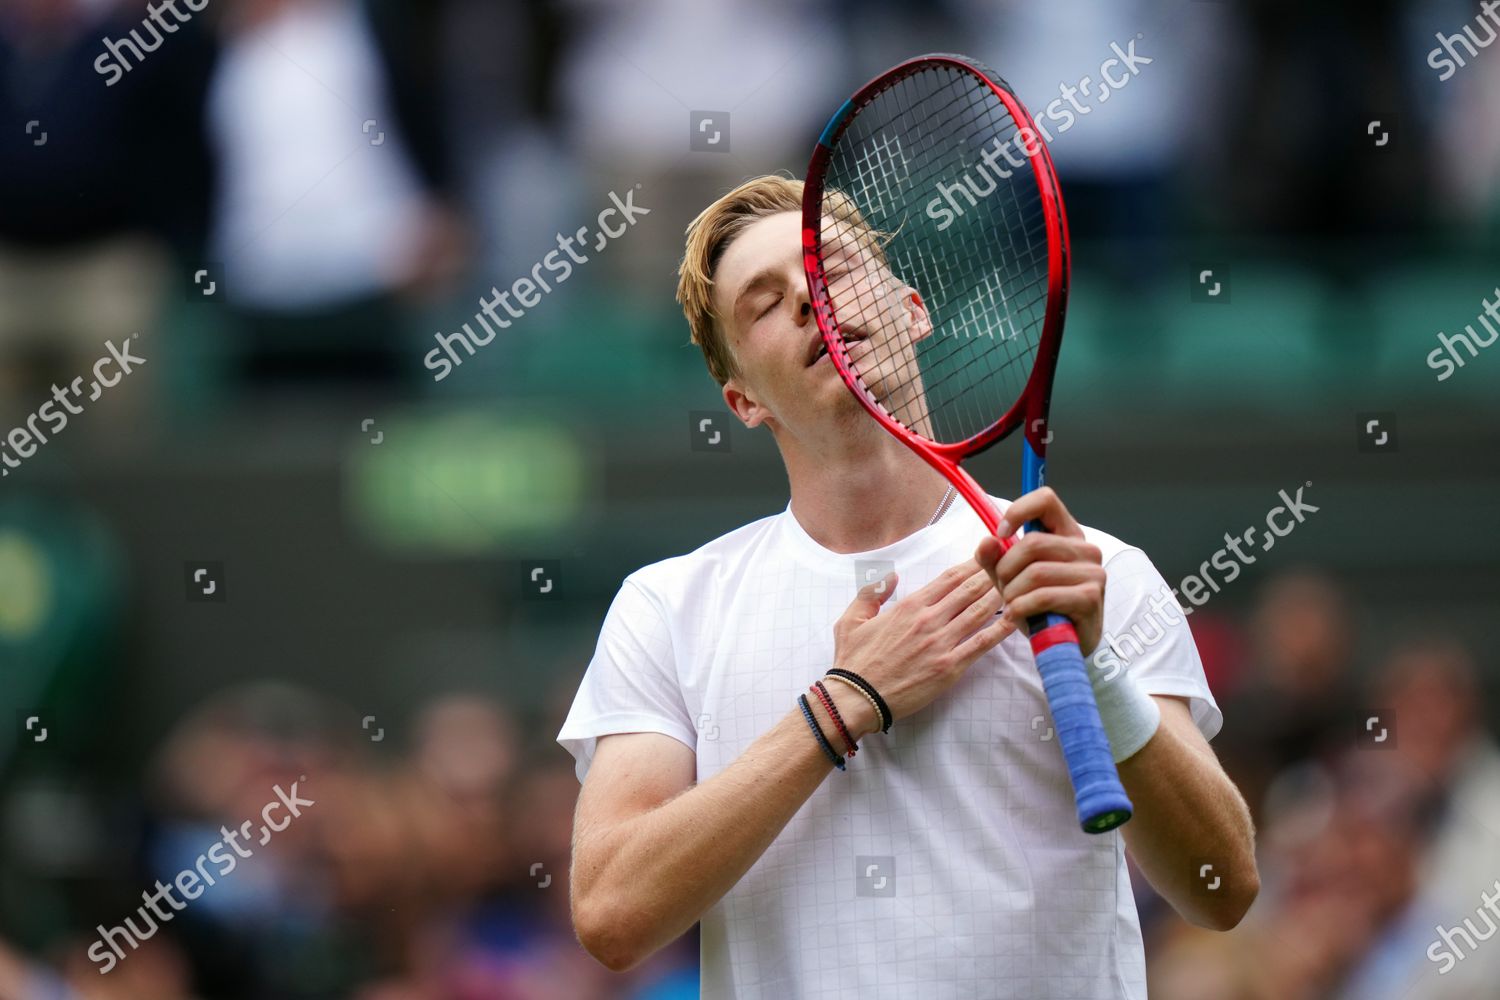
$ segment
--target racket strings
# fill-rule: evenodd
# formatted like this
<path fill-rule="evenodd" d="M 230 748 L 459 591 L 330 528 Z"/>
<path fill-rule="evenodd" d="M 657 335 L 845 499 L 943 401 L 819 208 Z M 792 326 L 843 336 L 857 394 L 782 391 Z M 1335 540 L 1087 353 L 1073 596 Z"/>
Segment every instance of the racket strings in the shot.
<path fill-rule="evenodd" d="M 992 317 L 1004 324 L 1006 317 L 1003 311 L 996 311 L 994 297 L 997 282 L 994 274 L 974 267 L 972 258 L 960 256 L 955 261 L 954 283 L 961 287 L 952 298 L 958 305 L 949 324 L 946 316 L 934 314 L 934 325 L 938 330 L 951 325 L 951 336 L 967 338 L 981 333 L 986 319 Z M 959 364 L 948 364 L 944 373 L 943 357 L 929 358 L 925 389 L 928 397 L 940 401 L 945 398 L 945 387 L 951 380 L 968 378 L 976 373 L 969 369 L 978 361 L 972 353 Z M 952 87 L 959 95 L 935 115 L 924 120 L 942 123 L 955 103 L 963 102 L 963 112 L 970 120 L 983 113 L 994 99 L 986 87 Z M 962 411 L 958 425 L 984 427 L 997 415 L 984 409 L 983 402 L 973 394 L 955 395 L 950 406 Z M 907 121 L 913 120 L 911 94 L 915 83 L 908 80 L 895 89 L 895 96 Z M 928 256 L 905 252 L 902 262 L 916 265 L 913 270 L 930 271 Z M 940 292 L 945 292 L 943 274 L 940 270 L 930 277 Z M 979 290 L 989 293 L 989 302 L 976 301 Z M 930 436 L 947 439 L 939 428 L 928 431 Z M 945 306 L 947 297 L 941 295 L 937 307 Z M 1010 238 L 1008 230 L 999 230 L 998 234 Z M 1020 255 L 1012 240 L 1011 252 Z"/>
<path fill-rule="evenodd" d="M 927 67 L 896 81 L 862 107 L 834 142 L 825 178 L 822 249 L 829 305 L 849 363 L 872 400 L 909 429 L 940 443 L 965 440 L 993 425 L 1025 389 L 1041 336 L 1049 289 L 1049 252 L 1044 205 L 1016 120 L 981 79 L 956 67 Z"/>
<path fill-rule="evenodd" d="M 959 257 L 955 259 L 962 289 L 955 297 L 961 302 L 967 299 L 969 307 L 967 312 L 960 310 L 955 318 L 958 328 L 950 331 L 953 336 L 964 338 L 987 335 L 993 338 L 997 335 L 995 329 L 983 329 L 981 324 L 998 320 L 1002 325 L 998 335 L 1001 342 L 1012 347 L 1021 340 L 1016 335 L 1014 319 L 1008 306 L 996 301 L 995 292 L 1002 287 L 994 273 L 977 274 L 974 267 L 965 265 L 974 258 Z M 945 395 L 942 389 L 943 384 L 951 380 L 969 380 L 976 374 L 972 369 L 980 357 L 972 350 L 964 352 L 964 363 L 959 365 L 949 364 L 947 373 L 934 380 L 929 370 L 941 367 L 941 359 L 930 358 L 931 350 L 918 367 L 929 371 L 924 397 L 942 400 Z M 935 112 L 923 107 L 917 107 L 923 122 L 940 122 L 952 120 L 952 106 L 961 101 L 967 105 L 964 110 L 971 113 L 977 105 L 979 110 L 984 110 L 987 102 L 995 102 L 986 87 L 981 90 L 970 87 Z M 980 427 L 994 421 L 993 408 L 978 408 L 971 392 L 953 398 L 949 413 L 958 411 L 959 423 Z M 900 113 L 909 121 L 917 122 L 911 97 L 914 81 L 905 81 L 892 92 L 900 107 Z M 1018 361 L 1024 364 L 1030 361 L 1025 352 L 1012 349 L 1008 351 L 1008 367 Z M 1010 237 L 1011 230 L 1003 229 L 996 232 L 1009 238 L 1008 250 L 1018 259 L 1023 253 Z M 915 257 L 915 263 L 924 264 L 930 260 L 930 254 Z M 939 272 L 936 283 L 940 292 L 946 292 Z M 884 375 L 891 365 L 883 364 L 878 366 L 879 374 Z M 994 193 L 995 185 L 991 178 L 989 189 L 980 189 L 985 193 Z M 1011 319 L 1011 330 L 1005 330 L 1004 324 L 1007 318 Z M 1013 136 L 1004 133 L 999 141 L 1009 141 Z M 895 266 L 900 269 L 905 260 L 898 260 Z M 929 434 L 935 434 L 931 429 L 923 428 Z M 1008 125 L 1010 120 L 1006 114 L 1004 121 Z M 902 259 L 913 255 L 901 254 Z M 944 437 L 939 431 L 935 436 Z"/>
<path fill-rule="evenodd" d="M 1044 240 L 1030 241 L 1032 230 L 1045 233 L 1045 218 L 1041 214 L 1040 200 L 1033 183 L 1019 189 L 1030 193 L 1033 215 L 1025 226 L 996 229 L 993 233 L 1008 242 L 1005 249 L 1023 270 L 1029 268 L 1038 273 L 1036 284 L 1046 280 L 1044 257 L 1046 249 Z M 971 77 L 965 78 L 975 84 L 953 99 L 933 117 L 923 113 L 923 120 L 944 120 L 944 113 L 960 100 L 967 101 L 969 111 L 992 112 L 1000 108 L 1002 127 L 996 141 L 1006 143 L 1014 141 L 1015 125 L 987 88 Z M 1014 318 L 1007 311 L 996 311 L 993 295 L 998 283 L 993 272 L 976 275 L 976 268 L 968 267 L 963 277 L 972 279 L 959 295 L 973 303 L 976 291 L 990 292 L 989 310 L 982 313 L 975 310 L 974 321 L 984 316 L 1003 321 Z M 910 78 L 893 90 L 906 121 L 916 121 L 909 95 L 913 85 Z M 1012 216 L 1019 218 L 1025 214 L 1017 199 L 1017 184 L 1001 185 L 1011 201 Z M 1015 236 L 1018 232 L 1027 243 L 1025 248 L 1016 245 Z M 913 263 L 923 265 L 929 258 L 917 255 Z M 992 180 L 989 193 L 996 189 Z M 967 259 L 959 257 L 960 266 Z M 1032 295 L 1030 305 L 1038 300 Z M 1036 314 L 1027 319 L 1040 319 Z M 1029 361 L 1029 357 L 1014 359 Z"/>

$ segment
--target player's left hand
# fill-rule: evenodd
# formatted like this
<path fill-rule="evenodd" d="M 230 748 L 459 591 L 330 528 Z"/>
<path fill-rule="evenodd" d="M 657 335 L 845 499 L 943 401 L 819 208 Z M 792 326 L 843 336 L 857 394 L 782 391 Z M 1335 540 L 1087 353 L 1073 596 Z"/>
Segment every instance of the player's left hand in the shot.
<path fill-rule="evenodd" d="M 1015 500 L 1006 510 L 999 526 L 1000 535 L 1009 536 L 1030 520 L 1039 520 L 1046 530 L 1024 534 L 1003 554 L 999 535 L 982 539 L 974 556 L 979 565 L 988 574 L 1005 602 L 1003 615 L 1020 626 L 1031 616 L 1047 612 L 1064 614 L 1074 623 L 1084 657 L 1090 655 L 1100 640 L 1106 577 L 1099 548 L 1085 540 L 1082 530 L 1052 488 L 1042 487 Z"/>

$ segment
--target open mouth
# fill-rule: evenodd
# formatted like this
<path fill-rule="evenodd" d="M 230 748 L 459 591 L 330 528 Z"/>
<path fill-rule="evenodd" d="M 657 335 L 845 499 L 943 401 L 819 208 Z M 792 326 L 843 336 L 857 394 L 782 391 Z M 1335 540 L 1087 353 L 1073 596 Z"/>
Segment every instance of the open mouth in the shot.
<path fill-rule="evenodd" d="M 813 346 L 811 355 L 805 366 L 810 368 L 827 357 L 829 353 L 826 341 L 821 336 Z M 851 357 L 850 351 L 851 345 L 867 339 L 867 335 L 862 332 L 855 333 L 845 330 L 842 335 L 842 344 L 844 351 L 844 355 L 846 359 Z"/>

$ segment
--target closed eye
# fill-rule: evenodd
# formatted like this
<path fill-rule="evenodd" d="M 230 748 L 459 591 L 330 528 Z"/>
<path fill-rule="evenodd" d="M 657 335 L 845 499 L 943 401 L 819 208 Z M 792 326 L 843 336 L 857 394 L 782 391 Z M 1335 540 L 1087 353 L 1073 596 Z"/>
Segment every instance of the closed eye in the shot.
<path fill-rule="evenodd" d="M 762 309 L 757 317 L 757 320 L 765 318 L 783 299 L 783 295 L 778 295 L 772 300 Z"/>

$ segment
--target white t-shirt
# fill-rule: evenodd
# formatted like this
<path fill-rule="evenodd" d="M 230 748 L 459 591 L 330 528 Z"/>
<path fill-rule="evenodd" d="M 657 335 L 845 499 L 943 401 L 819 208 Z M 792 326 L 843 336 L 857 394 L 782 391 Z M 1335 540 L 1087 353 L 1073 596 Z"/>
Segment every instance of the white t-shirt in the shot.
<path fill-rule="evenodd" d="M 1071 786 L 1027 640 L 1019 631 L 976 661 L 954 686 L 924 709 L 863 740 L 846 772 L 832 772 L 740 881 L 700 918 L 703 998 L 1016 998 L 1020 1000 L 1145 998 L 1144 953 L 1119 832 L 1088 836 L 1078 829 Z M 833 627 L 869 571 L 876 580 L 894 564 L 900 579 L 887 607 L 972 555 L 986 528 L 968 506 L 957 502 L 939 522 L 884 548 L 856 554 L 836 554 L 813 541 L 788 510 L 737 529 L 688 554 L 647 566 L 628 576 L 608 612 L 595 654 L 557 739 L 574 757 L 582 781 L 600 735 L 645 731 L 669 734 L 696 752 L 698 782 L 708 782 L 775 724 L 834 661 Z M 1178 623 L 1129 660 L 1130 672 L 1148 693 L 1188 697 L 1196 725 L 1211 739 L 1222 723 L 1185 620 L 1172 613 Z M 1083 529 L 1107 567 L 1105 632 L 1123 635 L 1148 615 L 1165 582 L 1143 553 L 1100 531 Z"/>

